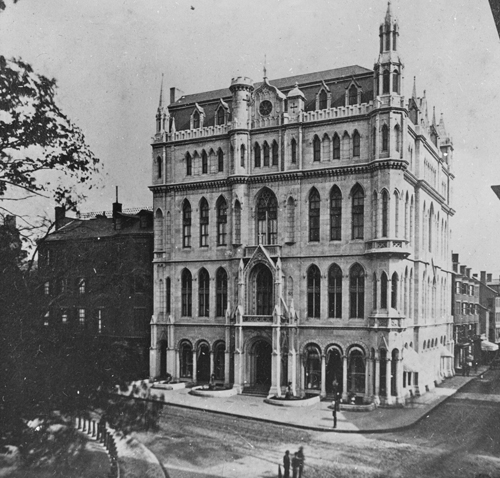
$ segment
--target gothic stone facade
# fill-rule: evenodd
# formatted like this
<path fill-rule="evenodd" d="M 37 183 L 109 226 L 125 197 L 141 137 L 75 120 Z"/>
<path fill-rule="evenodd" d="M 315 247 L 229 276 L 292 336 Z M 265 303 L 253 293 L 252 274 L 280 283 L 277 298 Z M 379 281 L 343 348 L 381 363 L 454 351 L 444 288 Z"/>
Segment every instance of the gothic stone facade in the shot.
<path fill-rule="evenodd" d="M 177 97 L 173 88 L 168 109 L 160 101 L 152 147 L 152 187 L 155 217 L 155 302 L 151 328 L 150 376 L 159 377 L 169 373 L 176 380 L 207 382 L 214 373 L 216 381 L 242 389 L 258 385 L 270 388 L 269 393 L 280 395 L 290 382 L 294 393 L 329 394 L 336 379 L 344 399 L 390 404 L 402 403 L 409 394 L 421 394 L 452 373 L 453 327 L 450 306 L 452 279 L 449 247 L 453 145 L 442 120 L 428 119 L 427 100 L 414 94 L 407 102 L 402 95 L 403 66 L 398 53 L 399 27 L 389 8 L 380 29 L 380 54 L 373 70 L 353 66 L 270 81 L 266 78 L 257 84 L 244 77 L 234 78 L 228 89 Z"/>

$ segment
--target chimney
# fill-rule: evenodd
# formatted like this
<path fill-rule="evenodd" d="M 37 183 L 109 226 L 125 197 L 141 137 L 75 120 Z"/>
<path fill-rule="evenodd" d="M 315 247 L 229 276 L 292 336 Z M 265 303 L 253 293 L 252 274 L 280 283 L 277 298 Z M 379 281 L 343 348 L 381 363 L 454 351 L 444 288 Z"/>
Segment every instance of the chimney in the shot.
<path fill-rule="evenodd" d="M 478 279 L 478 274 L 476 273 L 474 273 L 473 276 L 474 279 Z"/>
<path fill-rule="evenodd" d="M 466 268 L 466 273 L 467 277 L 470 277 L 471 269 L 472 268 Z"/>
<path fill-rule="evenodd" d="M 56 231 L 60 229 L 60 227 L 62 227 L 64 219 L 65 219 L 65 208 L 62 206 L 58 206 L 56 207 L 55 208 L 55 229 Z"/>
<path fill-rule="evenodd" d="M 466 273 L 466 267 L 465 265 L 461 265 L 460 268 L 460 274 L 465 275 Z"/>
<path fill-rule="evenodd" d="M 458 263 L 459 261 L 459 254 L 457 253 L 453 253 L 452 256 L 452 262 L 454 263 Z"/>
<path fill-rule="evenodd" d="M 4 218 L 4 226 L 10 229 L 16 229 L 16 216 L 12 215 L 5 215 Z"/>
<path fill-rule="evenodd" d="M 171 87 L 170 90 L 170 104 L 173 104 L 176 100 L 176 89 L 175 87 Z"/>
<path fill-rule="evenodd" d="M 487 283 L 491 283 L 492 281 L 492 275 L 493 274 L 489 273 L 487 275 Z"/>
<path fill-rule="evenodd" d="M 480 278 L 481 282 L 486 284 L 486 271 L 481 271 L 480 274 Z"/>
<path fill-rule="evenodd" d="M 116 186 L 116 200 L 114 204 L 113 202 L 112 209 L 112 216 L 115 229 L 121 229 L 121 218 L 117 217 L 120 215 L 118 214 L 122 212 L 122 204 L 118 202 L 118 186 Z M 116 227 L 118 222 L 120 223 L 120 227 Z"/>

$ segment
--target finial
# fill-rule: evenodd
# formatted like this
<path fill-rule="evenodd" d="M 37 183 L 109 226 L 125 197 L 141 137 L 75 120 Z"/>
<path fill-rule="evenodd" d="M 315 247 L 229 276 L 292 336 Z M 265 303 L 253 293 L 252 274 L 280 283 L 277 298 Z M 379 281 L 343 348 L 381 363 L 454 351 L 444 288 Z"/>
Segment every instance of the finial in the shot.
<path fill-rule="evenodd" d="M 265 54 L 263 70 L 263 78 L 266 79 L 267 77 L 267 55 Z"/>
<path fill-rule="evenodd" d="M 118 203 L 118 186 L 116 186 L 116 203 Z"/>
<path fill-rule="evenodd" d="M 161 83 L 160 92 L 159 104 L 158 109 L 161 109 L 163 105 L 163 98 L 162 100 L 163 94 L 163 82 L 164 74 L 162 73 Z"/>
<path fill-rule="evenodd" d="M 391 5 L 391 1 L 388 1 L 388 5 L 385 19 L 385 23 L 390 23 L 392 18 Z"/>
<path fill-rule="evenodd" d="M 413 88 L 412 97 L 415 101 L 417 97 L 416 92 L 416 76 L 414 76 Z"/>
<path fill-rule="evenodd" d="M 433 126 L 436 126 L 435 108 L 435 106 L 433 106 L 433 115 L 432 122 Z"/>

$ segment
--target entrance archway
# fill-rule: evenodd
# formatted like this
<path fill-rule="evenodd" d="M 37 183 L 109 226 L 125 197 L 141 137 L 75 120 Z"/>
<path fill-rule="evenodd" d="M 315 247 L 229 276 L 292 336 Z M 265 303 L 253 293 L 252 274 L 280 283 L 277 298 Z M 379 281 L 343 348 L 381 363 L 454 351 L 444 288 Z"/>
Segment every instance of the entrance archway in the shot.
<path fill-rule="evenodd" d="M 165 340 L 161 340 L 159 346 L 160 344 L 160 377 L 163 378 L 167 376 L 167 364 L 166 357 L 167 343 Z"/>
<path fill-rule="evenodd" d="M 337 385 L 337 391 L 342 394 L 343 390 L 343 364 L 342 355 L 339 349 L 335 348 L 330 348 L 327 353 L 326 361 L 326 392 L 329 394 L 333 393 L 333 382 L 336 381 Z"/>
<path fill-rule="evenodd" d="M 199 345 L 197 352 L 197 382 L 209 382 L 210 378 L 210 353 L 208 344 L 203 343 Z"/>
<path fill-rule="evenodd" d="M 259 340 L 254 344 L 253 351 L 255 371 L 255 385 L 271 385 L 272 363 L 272 349 L 271 344 L 264 340 Z"/>

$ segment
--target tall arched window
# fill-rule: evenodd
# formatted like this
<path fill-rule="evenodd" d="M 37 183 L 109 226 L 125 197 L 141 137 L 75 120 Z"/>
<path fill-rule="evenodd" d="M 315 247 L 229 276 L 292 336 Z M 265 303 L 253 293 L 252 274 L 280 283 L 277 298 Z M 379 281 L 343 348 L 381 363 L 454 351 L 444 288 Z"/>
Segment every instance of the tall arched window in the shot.
<path fill-rule="evenodd" d="M 321 279 L 320 276 L 320 272 L 317 266 L 313 265 L 309 268 L 307 275 L 307 297 L 308 317 L 313 318 L 320 318 L 320 283 Z"/>
<path fill-rule="evenodd" d="M 389 199 L 388 194 L 386 190 L 385 189 L 382 193 L 382 237 L 388 237 L 388 223 L 389 203 Z"/>
<path fill-rule="evenodd" d="M 187 176 L 191 176 L 192 174 L 192 159 L 190 154 L 189 151 L 186 155 L 186 174 Z"/>
<path fill-rule="evenodd" d="M 381 292 L 380 307 L 383 309 L 387 309 L 387 300 L 388 284 L 388 280 L 387 276 L 385 272 L 383 272 L 381 276 Z"/>
<path fill-rule="evenodd" d="M 198 285 L 198 296 L 199 300 L 198 305 L 198 315 L 202 317 L 209 317 L 209 295 L 210 297 L 209 288 L 210 280 L 208 272 L 204 268 L 199 272 Z"/>
<path fill-rule="evenodd" d="M 224 268 L 218 268 L 216 275 L 216 316 L 220 317 L 224 316 L 227 304 L 227 274 Z"/>
<path fill-rule="evenodd" d="M 325 90 L 323 89 L 322 89 L 319 95 L 319 109 L 322 110 L 327 108 L 327 94 Z"/>
<path fill-rule="evenodd" d="M 181 296 L 182 316 L 189 317 L 192 315 L 192 276 L 188 269 L 184 269 L 182 273 L 181 280 Z"/>
<path fill-rule="evenodd" d="M 293 198 L 289 196 L 287 203 L 287 242 L 291 243 L 295 241 L 295 202 Z"/>
<path fill-rule="evenodd" d="M 166 312 L 167 314 L 171 313 L 171 280 L 169 276 L 166 280 L 165 294 L 166 304 Z"/>
<path fill-rule="evenodd" d="M 384 124 L 382 127 L 382 150 L 383 152 L 387 152 L 389 148 L 389 130 L 387 126 L 387 125 Z"/>
<path fill-rule="evenodd" d="M 292 138 L 291 143 L 291 162 L 292 164 L 296 164 L 297 160 L 297 144 L 295 138 Z"/>
<path fill-rule="evenodd" d="M 225 380 L 225 345 L 222 341 L 216 345 L 214 352 L 214 372 L 216 380 Z"/>
<path fill-rule="evenodd" d="M 209 223 L 209 208 L 208 203 L 204 197 L 200 202 L 200 247 L 208 247 Z"/>
<path fill-rule="evenodd" d="M 263 164 L 265 167 L 270 165 L 270 149 L 268 144 L 266 140 L 263 145 Z"/>
<path fill-rule="evenodd" d="M 333 137 L 333 159 L 340 159 L 340 139 L 337 133 L 335 133 Z"/>
<path fill-rule="evenodd" d="M 397 309 L 398 305 L 398 276 L 396 272 L 394 272 L 392 276 L 391 285 L 392 286 L 391 291 L 391 306 L 393 309 Z"/>
<path fill-rule="evenodd" d="M 222 245 L 227 245 L 227 202 L 222 196 L 217 203 L 217 245 L 221 246 Z"/>
<path fill-rule="evenodd" d="M 360 155 L 360 136 L 358 131 L 356 130 L 353 135 L 353 156 L 355 157 L 359 157 Z"/>
<path fill-rule="evenodd" d="M 189 201 L 185 200 L 183 207 L 183 247 L 187 248 L 191 247 L 191 207 Z"/>
<path fill-rule="evenodd" d="M 233 243 L 236 244 L 241 244 L 241 206 L 240 202 L 237 200 L 235 201 L 234 210 L 234 238 Z"/>
<path fill-rule="evenodd" d="M 348 369 L 347 386 L 350 393 L 365 393 L 365 360 L 364 353 L 358 349 L 354 349 L 349 353 L 348 362 Z"/>
<path fill-rule="evenodd" d="M 313 141 L 313 161 L 320 161 L 321 159 L 321 141 L 317 135 L 315 135 Z"/>
<path fill-rule="evenodd" d="M 305 389 L 312 389 L 321 390 L 321 354 L 320 349 L 316 346 L 311 344 L 306 347 L 305 352 L 305 360 L 304 364 L 305 368 L 304 374 L 305 376 Z"/>
<path fill-rule="evenodd" d="M 276 141 L 273 141 L 272 146 L 272 164 L 273 166 L 277 166 L 278 164 L 278 145 Z"/>
<path fill-rule="evenodd" d="M 383 75 L 383 94 L 387 94 L 390 93 L 390 74 L 389 70 L 384 70 Z"/>
<path fill-rule="evenodd" d="M 316 242 L 320 240 L 320 197 L 318 192 L 314 187 L 309 194 L 309 241 Z"/>
<path fill-rule="evenodd" d="M 373 196 L 372 212 L 373 220 L 373 237 L 376 238 L 378 237 L 378 213 L 379 215 L 378 206 L 378 195 L 376 191 L 374 191 Z"/>
<path fill-rule="evenodd" d="M 390 32 L 387 32 L 385 35 L 385 50 L 388 51 L 392 48 L 390 48 L 390 43 L 391 37 Z"/>
<path fill-rule="evenodd" d="M 399 237 L 399 233 L 400 211 L 400 204 L 398 191 L 395 191 L 394 194 L 394 235 L 396 238 Z"/>
<path fill-rule="evenodd" d="M 202 169 L 202 174 L 207 174 L 208 172 L 208 158 L 207 154 L 205 150 L 203 150 L 201 155 Z"/>
<path fill-rule="evenodd" d="M 180 370 L 180 378 L 192 378 L 193 372 L 193 354 L 192 345 L 186 341 L 181 344 L 179 348 Z"/>
<path fill-rule="evenodd" d="M 254 166 L 257 167 L 261 167 L 261 149 L 259 143 L 255 143 L 254 148 Z"/>
<path fill-rule="evenodd" d="M 200 115 L 198 111 L 195 111 L 193 114 L 193 129 L 198 129 L 200 126 Z"/>
<path fill-rule="evenodd" d="M 401 131 L 399 125 L 396 125 L 394 129 L 395 144 L 395 148 L 397 152 L 400 152 L 401 150 Z"/>
<path fill-rule="evenodd" d="M 222 125 L 225 124 L 225 110 L 223 107 L 219 107 L 219 108 L 217 112 L 217 123 L 218 125 Z"/>
<path fill-rule="evenodd" d="M 398 93 L 399 93 L 399 89 L 400 77 L 399 72 L 396 70 L 394 70 L 393 75 L 393 92 Z"/>
<path fill-rule="evenodd" d="M 268 245 L 277 244 L 277 201 L 273 192 L 267 188 L 264 188 L 260 194 L 257 201 L 257 234 L 258 244 Z"/>
<path fill-rule="evenodd" d="M 358 184 L 353 188 L 352 195 L 352 239 L 363 239 L 364 235 L 364 193 L 362 189 Z"/>
<path fill-rule="evenodd" d="M 349 89 L 349 105 L 356 105 L 358 102 L 358 91 L 355 85 L 353 83 Z"/>
<path fill-rule="evenodd" d="M 271 271 L 265 266 L 261 264 L 258 268 L 255 275 L 256 295 L 256 311 L 257 315 L 272 315 L 273 311 L 273 297 L 274 285 Z"/>
<path fill-rule="evenodd" d="M 372 131 L 372 142 L 373 156 L 376 157 L 376 153 L 377 153 L 376 149 L 377 137 L 376 128 L 374 127 Z"/>
<path fill-rule="evenodd" d="M 337 186 L 334 186 L 331 191 L 330 196 L 330 240 L 341 240 L 342 218 L 342 196 L 340 190 Z"/>
<path fill-rule="evenodd" d="M 378 308 L 378 285 L 376 273 L 374 273 L 373 276 L 372 280 L 373 290 L 372 302 L 373 306 L 373 310 L 379 309 Z"/>
<path fill-rule="evenodd" d="M 364 289 L 365 285 L 364 274 L 363 268 L 359 264 L 355 264 L 350 271 L 349 277 L 350 283 L 349 282 L 350 290 L 350 318 L 364 318 Z"/>
<path fill-rule="evenodd" d="M 157 178 L 160 179 L 162 178 L 162 159 L 159 155 L 157 158 Z"/>
<path fill-rule="evenodd" d="M 154 233 L 155 245 L 155 249 L 158 251 L 163 251 L 164 247 L 164 218 L 162 210 L 158 208 L 155 214 L 155 229 Z"/>
<path fill-rule="evenodd" d="M 330 267 L 328 275 L 328 309 L 329 313 L 328 316 L 334 318 L 342 318 L 342 271 L 338 265 L 335 264 Z"/>
<path fill-rule="evenodd" d="M 243 167 L 245 166 L 245 163 L 246 149 L 244 144 L 242 144 L 240 148 L 240 166 Z"/>
<path fill-rule="evenodd" d="M 219 148 L 217 155 L 218 155 L 218 172 L 223 172 L 224 170 L 224 155 L 222 149 Z"/>

